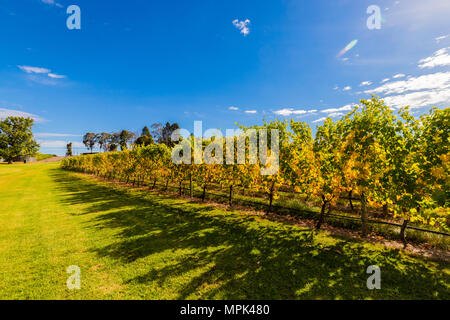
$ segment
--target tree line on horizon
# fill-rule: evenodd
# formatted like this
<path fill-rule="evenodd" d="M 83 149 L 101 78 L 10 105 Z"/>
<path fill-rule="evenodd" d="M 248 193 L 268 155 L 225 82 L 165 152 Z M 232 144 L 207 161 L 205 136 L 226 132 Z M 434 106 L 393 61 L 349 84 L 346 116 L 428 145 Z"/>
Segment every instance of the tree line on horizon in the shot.
<path fill-rule="evenodd" d="M 172 123 L 168 122 L 164 125 L 157 123 L 151 124 L 152 132 L 146 125 L 142 130 L 139 136 L 135 133 L 125 129 L 117 132 L 109 133 L 104 132 L 100 133 L 87 132 L 83 137 L 83 143 L 93 154 L 93 149 L 97 146 L 105 152 L 111 152 L 119 150 L 127 150 L 129 145 L 131 144 L 139 146 L 148 146 L 157 143 L 161 143 L 173 148 L 174 144 L 171 140 L 171 136 L 174 131 L 180 128 L 178 123 Z M 67 155 L 72 156 L 71 144 L 67 146 Z"/>

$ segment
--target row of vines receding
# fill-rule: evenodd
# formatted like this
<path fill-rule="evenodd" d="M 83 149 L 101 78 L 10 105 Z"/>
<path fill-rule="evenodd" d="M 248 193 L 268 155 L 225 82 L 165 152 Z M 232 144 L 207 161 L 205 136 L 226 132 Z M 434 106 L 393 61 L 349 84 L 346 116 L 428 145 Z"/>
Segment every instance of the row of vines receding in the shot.
<path fill-rule="evenodd" d="M 247 127 L 239 126 L 248 143 L 248 131 L 252 129 L 279 129 L 279 169 L 274 175 L 261 175 L 261 168 L 268 166 L 258 158 L 250 165 L 247 151 L 245 164 L 231 163 L 217 164 L 195 163 L 191 153 L 191 164 L 172 162 L 172 149 L 163 144 L 153 144 L 145 147 L 135 146 L 129 150 L 65 158 L 62 162 L 62 168 L 90 173 L 135 184 L 145 184 L 155 187 L 157 181 L 163 181 L 166 189 L 170 183 L 179 185 L 180 191 L 183 183 L 189 181 L 190 187 L 194 184 L 201 188 L 203 200 L 209 186 L 218 185 L 227 190 L 231 205 L 234 190 L 240 188 L 266 194 L 269 202 L 269 211 L 283 189 L 288 188 L 298 193 L 305 194 L 310 201 L 315 201 L 321 208 L 317 224 L 317 229 L 324 223 L 326 212 L 336 205 L 342 195 L 358 196 L 360 203 L 361 230 L 363 235 L 367 234 L 368 208 L 378 208 L 402 224 L 400 236 L 406 242 L 404 234 L 409 223 L 416 222 L 444 232 L 449 232 L 449 204 L 450 182 L 449 178 L 450 158 L 449 145 L 450 109 L 432 109 L 430 113 L 417 118 L 413 117 L 407 108 L 401 109 L 396 113 L 377 98 L 363 101 L 345 116 L 336 121 L 329 118 L 316 128 L 315 137 L 307 123 L 293 120 L 287 121 L 274 120 L 259 126 Z M 192 148 L 199 138 L 182 138 L 176 149 L 187 142 Z M 217 144 L 217 139 L 202 139 L 201 145 L 204 150 L 213 143 Z M 220 154 L 216 150 L 214 156 L 226 157 L 227 149 L 224 138 Z M 268 153 L 274 153 L 268 142 Z"/>

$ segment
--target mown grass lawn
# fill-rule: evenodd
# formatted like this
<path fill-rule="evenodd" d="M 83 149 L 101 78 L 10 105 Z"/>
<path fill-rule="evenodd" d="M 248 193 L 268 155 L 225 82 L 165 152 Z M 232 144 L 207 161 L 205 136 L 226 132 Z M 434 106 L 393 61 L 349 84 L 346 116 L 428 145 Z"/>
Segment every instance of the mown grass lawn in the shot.
<path fill-rule="evenodd" d="M 61 170 L 58 163 L 22 165 L 0 165 L 0 299 L 450 299 L 450 271 L 447 263 L 428 260 L 408 255 L 401 251 L 367 243 L 331 236 L 324 232 L 314 233 L 310 230 L 267 220 L 254 216 L 142 191 L 132 191 L 106 183 L 98 182 L 87 176 Z M 71 264 L 81 267 L 81 290 L 68 290 L 66 270 Z M 368 290 L 366 268 L 375 264 L 381 268 L 381 290 Z"/>

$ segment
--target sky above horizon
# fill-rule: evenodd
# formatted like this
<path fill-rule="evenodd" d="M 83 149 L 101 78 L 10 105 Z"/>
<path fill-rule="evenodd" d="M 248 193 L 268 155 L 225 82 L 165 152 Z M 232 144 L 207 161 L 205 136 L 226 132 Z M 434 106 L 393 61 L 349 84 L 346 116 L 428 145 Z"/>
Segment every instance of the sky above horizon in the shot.
<path fill-rule="evenodd" d="M 43 153 L 64 155 L 66 142 L 74 142 L 74 153 L 87 152 L 81 141 L 85 132 L 113 132 L 125 129 L 136 132 L 156 122 L 178 122 L 180 126 L 192 132 L 194 121 L 202 121 L 204 130 L 211 128 L 227 129 L 236 128 L 235 124 L 252 125 L 276 118 L 306 121 L 313 128 L 329 116 L 337 119 L 350 110 L 352 105 L 375 94 L 395 109 L 409 104 L 416 116 L 426 113 L 433 107 L 450 108 L 450 0 L 388 0 L 244 1 L 184 1 L 28 0 L 0 0 L 0 36 L 4 39 L 0 57 L 0 118 L 12 115 L 29 116 L 35 119 L 34 133 Z M 81 30 L 69 30 L 66 25 L 68 5 L 78 5 L 81 11 Z M 373 5 L 380 7 L 381 24 L 379 29 L 368 28 L 367 21 L 372 15 L 366 11 Z"/>

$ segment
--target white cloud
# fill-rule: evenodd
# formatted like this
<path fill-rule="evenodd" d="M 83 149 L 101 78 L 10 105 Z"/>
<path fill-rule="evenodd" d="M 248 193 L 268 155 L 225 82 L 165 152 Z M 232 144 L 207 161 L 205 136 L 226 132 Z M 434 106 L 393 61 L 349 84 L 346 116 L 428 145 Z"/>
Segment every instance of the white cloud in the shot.
<path fill-rule="evenodd" d="M 239 21 L 238 19 L 234 19 L 236 20 L 232 21 L 233 25 L 238 29 L 240 30 L 240 34 L 241 33 L 245 36 L 249 34 L 250 32 L 250 30 L 248 26 L 250 24 L 250 20 L 248 19 L 247 19 L 243 21 Z"/>
<path fill-rule="evenodd" d="M 351 86 L 347 86 L 343 88 L 343 91 L 348 91 L 352 89 L 352 87 Z"/>
<path fill-rule="evenodd" d="M 437 73 L 429 74 L 416 77 L 412 77 L 405 80 L 397 81 L 388 83 L 377 88 L 365 91 L 365 93 L 372 94 L 380 93 L 389 94 L 393 94 L 404 93 L 410 91 L 415 91 L 433 89 L 439 89 L 448 88 L 450 85 L 450 72 L 439 72 Z"/>
<path fill-rule="evenodd" d="M 383 99 L 387 105 L 398 108 L 410 105 L 411 108 L 418 108 L 431 106 L 442 107 L 446 107 L 450 106 L 450 72 L 436 72 L 415 77 L 409 76 L 404 80 L 399 80 L 386 83 L 376 88 L 364 91 L 367 94 L 373 94 L 386 95 Z M 422 69 L 425 68 L 432 68 L 438 66 L 445 66 L 450 65 L 450 47 L 438 50 L 431 56 L 420 60 L 418 67 Z M 403 78 L 405 75 L 400 73 L 392 77 L 395 79 Z M 383 83 L 389 80 L 385 79 Z"/>
<path fill-rule="evenodd" d="M 442 89 L 426 90 L 417 92 L 409 93 L 402 95 L 397 95 L 391 96 L 384 98 L 385 103 L 390 106 L 398 108 L 408 106 L 408 105 L 412 108 L 417 108 L 430 106 L 443 107 L 450 107 L 450 88 Z"/>
<path fill-rule="evenodd" d="M 322 110 L 320 111 L 323 113 L 328 113 L 332 114 L 334 113 L 338 113 L 342 111 L 351 111 L 355 105 L 356 104 L 349 104 L 344 106 L 343 106 L 339 108 L 333 108 Z"/>
<path fill-rule="evenodd" d="M 438 43 L 442 40 L 446 39 L 446 38 L 450 37 L 450 33 L 449 35 L 445 35 L 441 36 L 435 38 L 436 42 Z"/>
<path fill-rule="evenodd" d="M 34 136 L 37 137 L 81 137 L 82 135 L 71 134 L 59 133 L 35 133 Z"/>
<path fill-rule="evenodd" d="M 47 78 L 48 77 L 43 77 L 36 75 L 31 74 L 26 77 L 29 80 L 42 85 L 51 85 L 53 86 L 58 85 L 58 82 Z"/>
<path fill-rule="evenodd" d="M 48 75 L 50 78 L 57 79 L 62 79 L 67 77 L 64 75 L 60 75 L 52 73 L 48 73 Z"/>
<path fill-rule="evenodd" d="M 255 110 L 246 110 L 245 113 L 250 114 L 255 114 L 258 112 Z"/>
<path fill-rule="evenodd" d="M 56 2 L 53 0 L 41 0 L 41 2 L 46 4 L 53 5 L 54 5 L 60 8 L 63 8 L 63 4 L 62 6 L 61 4 Z"/>
<path fill-rule="evenodd" d="M 27 73 L 32 75 L 35 74 L 47 74 L 49 78 L 56 79 L 62 79 L 66 78 L 66 76 L 53 73 L 51 73 L 51 70 L 47 68 L 29 66 L 25 66 L 19 65 L 18 68 Z M 42 79 L 39 79 L 35 77 L 29 76 L 29 79 L 34 81 L 39 82 L 46 84 L 50 83 L 45 83 L 46 81 Z M 51 84 L 57 84 L 52 82 Z"/>
<path fill-rule="evenodd" d="M 333 117 L 331 118 L 339 117 L 344 115 L 344 113 L 339 112 L 336 112 L 328 114 L 328 117 Z"/>
<path fill-rule="evenodd" d="M 39 73 L 37 74 L 48 73 L 52 71 L 46 68 L 37 67 L 27 66 L 20 66 L 19 64 L 18 68 L 19 68 L 27 73 Z"/>
<path fill-rule="evenodd" d="M 46 148 L 66 148 L 66 145 L 71 141 L 59 140 L 37 140 L 37 141 L 41 148 L 43 147 Z M 85 147 L 83 143 L 79 142 L 72 142 L 72 147 L 76 148 L 80 148 Z"/>
<path fill-rule="evenodd" d="M 381 83 L 384 83 L 390 81 L 390 78 L 386 78 L 382 80 Z"/>
<path fill-rule="evenodd" d="M 360 85 L 361 86 L 367 86 L 372 84 L 372 82 L 370 81 L 363 81 L 365 82 L 361 82 Z"/>
<path fill-rule="evenodd" d="M 328 117 L 323 117 L 321 118 L 320 118 L 311 122 L 315 123 L 322 122 L 326 120 L 327 118 Z"/>
<path fill-rule="evenodd" d="M 43 122 L 46 120 L 34 114 L 33 114 L 17 110 L 6 109 L 4 108 L 0 108 L 0 119 L 3 119 L 11 116 L 18 117 L 28 117 L 32 119 L 37 122 Z"/>
<path fill-rule="evenodd" d="M 234 110 L 235 111 L 240 109 L 234 106 L 230 106 L 229 109 L 230 110 Z"/>
<path fill-rule="evenodd" d="M 283 116 L 300 115 L 317 112 L 317 110 L 297 110 L 293 108 L 284 108 L 284 109 L 273 111 L 273 113 L 279 115 Z"/>
<path fill-rule="evenodd" d="M 431 56 L 423 59 L 419 61 L 419 68 L 433 68 L 439 66 L 450 66 L 450 47 L 446 48 L 444 48 L 437 51 Z"/>

